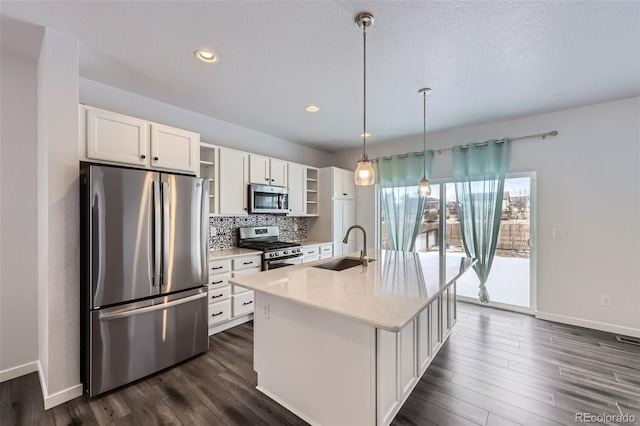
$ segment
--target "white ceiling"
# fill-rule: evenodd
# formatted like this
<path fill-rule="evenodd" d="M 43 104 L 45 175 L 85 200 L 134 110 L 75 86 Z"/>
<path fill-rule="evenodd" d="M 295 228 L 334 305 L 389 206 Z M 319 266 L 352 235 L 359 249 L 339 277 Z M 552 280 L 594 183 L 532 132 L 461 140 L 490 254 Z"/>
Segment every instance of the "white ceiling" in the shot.
<path fill-rule="evenodd" d="M 362 144 L 362 34 L 353 21 L 358 14 L 366 10 L 376 17 L 367 37 L 368 117 L 369 144 L 422 133 L 422 100 L 417 90 L 426 86 L 434 89 L 428 100 L 428 131 L 478 124 L 640 95 L 640 1 L 515 1 L 511 2 L 425 1 L 418 2 L 396 1 L 364 2 L 346 1 L 212 1 L 38 2 L 5 0 L 0 4 L 4 23 L 7 17 L 57 29 L 80 39 L 82 76 L 271 135 L 332 152 Z M 195 59 L 193 51 L 205 47 L 214 50 L 221 58 L 218 64 L 205 64 Z M 319 104 L 320 112 L 310 114 L 303 109 L 307 104 Z M 10 44 L 19 46 L 30 38 L 15 36 Z M 3 46 L 7 35 L 3 28 Z"/>

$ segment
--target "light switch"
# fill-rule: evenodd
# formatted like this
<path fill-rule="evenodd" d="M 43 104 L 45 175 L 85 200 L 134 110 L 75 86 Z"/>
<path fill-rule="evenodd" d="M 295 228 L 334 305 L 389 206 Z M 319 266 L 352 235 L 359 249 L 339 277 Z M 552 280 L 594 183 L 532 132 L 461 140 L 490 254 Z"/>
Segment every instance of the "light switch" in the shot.
<path fill-rule="evenodd" d="M 566 228 L 553 228 L 553 238 L 563 239 L 567 238 L 567 232 Z"/>

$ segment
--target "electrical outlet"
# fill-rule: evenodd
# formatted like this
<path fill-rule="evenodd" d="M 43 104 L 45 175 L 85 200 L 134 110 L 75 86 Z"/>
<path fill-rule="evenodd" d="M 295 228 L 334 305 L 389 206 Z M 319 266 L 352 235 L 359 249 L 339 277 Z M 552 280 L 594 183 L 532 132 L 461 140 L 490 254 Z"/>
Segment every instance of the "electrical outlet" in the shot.
<path fill-rule="evenodd" d="M 217 228 L 215 226 L 211 226 L 210 229 L 210 236 L 212 237 L 217 236 Z"/>
<path fill-rule="evenodd" d="M 263 306 L 263 315 L 262 315 L 264 319 L 270 319 L 270 306 L 269 304 L 265 304 L 267 305 Z"/>
<path fill-rule="evenodd" d="M 601 305 L 607 307 L 611 307 L 612 305 L 612 299 L 610 295 L 601 295 Z"/>
<path fill-rule="evenodd" d="M 553 238 L 562 239 L 568 238 L 567 237 L 567 232 L 566 228 L 553 228 Z"/>
<path fill-rule="evenodd" d="M 298 231 L 298 224 L 296 223 L 294 223 L 293 227 L 294 231 Z"/>

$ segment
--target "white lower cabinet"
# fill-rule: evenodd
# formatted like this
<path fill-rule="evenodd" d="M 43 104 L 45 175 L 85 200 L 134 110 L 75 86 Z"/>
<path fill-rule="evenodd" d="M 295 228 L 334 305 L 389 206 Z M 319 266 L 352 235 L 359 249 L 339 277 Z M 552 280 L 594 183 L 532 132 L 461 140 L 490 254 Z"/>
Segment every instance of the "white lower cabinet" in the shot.
<path fill-rule="evenodd" d="M 321 245 L 319 249 L 320 253 L 320 258 L 323 259 L 333 257 L 333 243 L 327 243 L 329 244 L 325 244 Z"/>
<path fill-rule="evenodd" d="M 209 264 L 209 336 L 253 319 L 254 303 L 254 292 L 245 288 L 228 283 L 231 277 L 256 273 L 261 271 L 262 254 L 251 254 L 221 259 L 210 259 Z"/>
<path fill-rule="evenodd" d="M 391 422 L 422 376 L 446 339 L 455 320 L 447 322 L 447 316 L 455 311 L 455 305 L 451 303 L 453 291 L 450 289 L 430 303 L 411 321 L 399 332 L 394 333 L 378 329 L 377 349 L 378 379 L 377 387 L 378 419 L 377 425 L 387 425 Z M 447 306 L 446 310 L 441 307 Z"/>
<path fill-rule="evenodd" d="M 246 291 L 241 293 L 232 295 L 232 315 L 235 317 L 248 314 L 254 311 L 254 291 Z"/>
<path fill-rule="evenodd" d="M 449 315 L 454 319 L 449 326 L 455 324 L 455 304 L 447 304 L 447 313 L 440 307 L 447 296 L 442 295 L 434 299 L 399 331 L 386 331 L 369 324 L 340 316 L 259 291 L 253 298 L 257 311 L 266 313 L 254 317 L 254 368 L 258 375 L 258 388 L 310 423 L 341 426 L 362 425 L 386 426 L 390 424 L 449 335 L 449 330 L 445 329 Z M 456 291 L 451 289 L 450 298 L 454 297 Z M 247 291 L 245 298 L 251 300 Z"/>
<path fill-rule="evenodd" d="M 223 300 L 213 303 L 209 303 L 209 326 L 212 326 L 228 320 L 230 319 L 231 315 L 231 307 L 230 300 Z"/>

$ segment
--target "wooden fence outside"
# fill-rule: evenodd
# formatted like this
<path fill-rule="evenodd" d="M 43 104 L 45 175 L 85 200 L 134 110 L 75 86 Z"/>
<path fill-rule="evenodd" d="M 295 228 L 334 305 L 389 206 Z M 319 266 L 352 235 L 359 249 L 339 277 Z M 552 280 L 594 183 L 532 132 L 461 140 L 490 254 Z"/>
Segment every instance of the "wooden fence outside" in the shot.
<path fill-rule="evenodd" d="M 529 252 L 528 240 L 529 238 L 530 226 L 528 221 L 511 220 L 501 222 L 498 238 L 497 249 L 524 251 Z M 456 222 L 447 222 L 446 227 L 446 235 L 447 243 L 451 245 L 462 246 L 462 238 L 461 234 L 460 223 Z"/>

